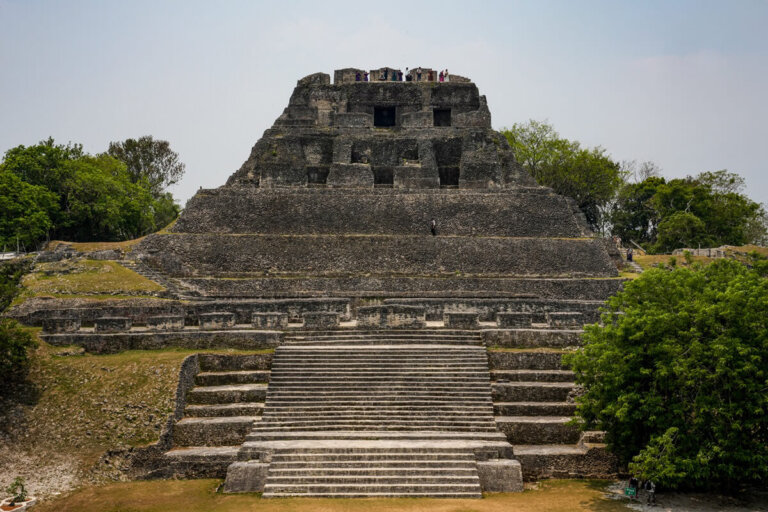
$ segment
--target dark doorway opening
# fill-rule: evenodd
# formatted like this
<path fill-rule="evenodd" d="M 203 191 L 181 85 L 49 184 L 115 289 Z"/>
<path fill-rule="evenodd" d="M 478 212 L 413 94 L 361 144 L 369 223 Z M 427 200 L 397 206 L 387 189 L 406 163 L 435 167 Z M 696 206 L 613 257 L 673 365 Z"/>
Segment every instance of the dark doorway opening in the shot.
<path fill-rule="evenodd" d="M 440 185 L 441 188 L 459 188 L 459 167 L 439 167 L 438 169 Z"/>
<path fill-rule="evenodd" d="M 435 108 L 433 112 L 434 116 L 433 125 L 436 127 L 451 127 L 451 109 L 439 109 Z"/>
<path fill-rule="evenodd" d="M 395 105 L 390 107 L 374 107 L 374 127 L 392 127 L 396 125 L 396 109 Z"/>
<path fill-rule="evenodd" d="M 393 186 L 393 168 L 389 167 L 377 167 L 373 167 L 374 181 L 374 188 L 387 188 Z"/>
<path fill-rule="evenodd" d="M 327 177 L 329 173 L 329 167 L 307 167 L 307 178 L 308 186 L 312 186 L 325 185 L 327 182 Z"/>

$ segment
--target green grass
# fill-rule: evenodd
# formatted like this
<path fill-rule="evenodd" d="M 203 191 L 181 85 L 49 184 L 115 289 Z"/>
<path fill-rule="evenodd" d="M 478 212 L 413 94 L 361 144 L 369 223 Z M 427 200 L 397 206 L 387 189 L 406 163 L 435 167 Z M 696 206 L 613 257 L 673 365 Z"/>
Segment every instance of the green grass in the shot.
<path fill-rule="evenodd" d="M 51 251 L 61 244 L 69 244 L 76 252 L 85 252 L 107 250 L 118 250 L 129 251 L 137 244 L 142 241 L 144 237 L 135 239 L 117 242 L 69 242 L 57 240 L 49 242 L 46 248 L 47 251 Z M 173 224 L 172 222 L 168 227 Z"/>
<path fill-rule="evenodd" d="M 18 304 L 31 297 L 48 296 L 63 298 L 83 297 L 94 298 L 122 298 L 153 297 L 152 292 L 159 292 L 165 290 L 162 286 L 121 265 L 114 261 L 88 260 L 65 260 L 60 262 L 40 263 L 36 265 L 32 272 L 23 277 L 21 283 L 22 289 L 13 304 Z"/>
<path fill-rule="evenodd" d="M 259 494 L 246 494 L 228 495 L 215 492 L 220 484 L 220 480 L 193 480 L 189 481 L 150 481 L 110 484 L 105 486 L 87 488 L 40 505 L 35 510 L 41 512 L 176 512 L 205 512 L 214 510 L 218 512 L 252 511 L 257 512 L 449 512 L 532 512 L 536 511 L 561 512 L 591 511 L 596 512 L 616 512 L 629 510 L 622 502 L 606 498 L 603 491 L 607 483 L 587 480 L 552 480 L 543 482 L 521 493 L 487 494 L 482 500 L 413 498 L 324 499 L 302 498 L 262 499 Z"/>
<path fill-rule="evenodd" d="M 69 455 L 85 468 L 91 465 L 107 450 L 148 444 L 157 440 L 168 415 L 172 412 L 180 365 L 187 355 L 210 352 L 241 354 L 270 353 L 272 349 L 254 351 L 173 349 L 144 351 L 128 351 L 117 354 L 101 355 L 86 354 L 76 355 L 80 350 L 76 347 L 56 347 L 40 342 L 38 349 L 33 353 L 32 366 L 27 385 L 13 394 L 19 403 L 15 406 L 0 410 L 0 421 L 6 422 L 5 414 L 13 414 L 16 427 L 24 429 L 16 446 L 19 451 L 50 452 Z"/>

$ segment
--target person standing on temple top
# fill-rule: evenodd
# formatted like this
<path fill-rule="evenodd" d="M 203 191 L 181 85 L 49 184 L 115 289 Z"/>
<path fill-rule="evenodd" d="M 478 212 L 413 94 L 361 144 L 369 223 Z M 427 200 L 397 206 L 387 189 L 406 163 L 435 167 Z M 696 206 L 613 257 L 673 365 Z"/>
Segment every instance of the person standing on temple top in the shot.
<path fill-rule="evenodd" d="M 422 70 L 423 69 L 419 68 L 417 70 L 417 81 L 421 81 L 422 75 Z"/>
<path fill-rule="evenodd" d="M 388 70 L 385 69 L 383 73 L 383 75 L 381 79 L 383 81 L 387 81 L 388 75 Z"/>
<path fill-rule="evenodd" d="M 361 81 L 361 76 L 360 72 L 357 72 L 355 76 L 355 81 L 357 82 Z"/>
<path fill-rule="evenodd" d="M 428 73 L 428 81 L 433 81 L 433 72 L 431 69 Z"/>
<path fill-rule="evenodd" d="M 397 81 L 403 81 L 403 72 L 399 70 L 398 71 L 398 77 Z"/>
<path fill-rule="evenodd" d="M 394 81 L 398 81 L 398 74 L 399 72 L 400 71 L 396 72 L 393 70 L 391 74 L 391 80 Z"/>
<path fill-rule="evenodd" d="M 366 70 L 364 73 L 364 81 L 367 82 L 369 81 L 369 74 Z"/>
<path fill-rule="evenodd" d="M 447 82 L 449 79 L 449 74 L 447 68 L 444 73 L 444 77 Z"/>
<path fill-rule="evenodd" d="M 432 236 L 436 236 L 436 220 L 433 218 L 430 222 L 430 229 Z"/>
<path fill-rule="evenodd" d="M 444 80 L 444 75 L 443 71 L 440 71 L 439 76 L 439 82 L 443 82 Z"/>

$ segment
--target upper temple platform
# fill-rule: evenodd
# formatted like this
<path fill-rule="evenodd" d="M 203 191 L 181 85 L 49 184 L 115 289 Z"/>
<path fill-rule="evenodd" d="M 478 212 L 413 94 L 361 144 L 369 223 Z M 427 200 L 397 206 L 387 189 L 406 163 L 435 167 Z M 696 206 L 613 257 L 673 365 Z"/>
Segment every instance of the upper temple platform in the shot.
<path fill-rule="evenodd" d="M 247 161 L 226 183 L 231 186 L 363 188 L 386 187 L 405 189 L 444 188 L 496 189 L 511 186 L 534 186 L 534 182 L 517 164 L 504 137 L 491 129 L 491 118 L 485 97 L 480 95 L 475 84 L 465 78 L 451 75 L 448 82 L 440 82 L 435 70 L 418 68 L 404 77 L 398 69 L 384 68 L 367 73 L 363 70 L 349 68 L 336 71 L 333 85 L 328 74 L 316 73 L 300 79 L 283 113 L 253 148 Z"/>

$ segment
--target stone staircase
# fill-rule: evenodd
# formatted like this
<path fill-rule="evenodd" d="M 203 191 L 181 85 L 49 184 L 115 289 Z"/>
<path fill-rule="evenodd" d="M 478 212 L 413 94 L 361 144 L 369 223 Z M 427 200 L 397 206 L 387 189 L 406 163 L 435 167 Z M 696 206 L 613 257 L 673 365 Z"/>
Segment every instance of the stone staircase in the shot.
<path fill-rule="evenodd" d="M 181 299 L 208 300 L 207 298 L 202 296 L 198 291 L 184 284 L 180 281 L 166 275 L 162 272 L 147 265 L 139 261 L 131 260 L 121 260 L 117 262 L 124 267 L 135 272 L 144 277 L 159 284 L 165 288 L 165 294 L 168 298 Z"/>
<path fill-rule="evenodd" d="M 573 399 L 575 385 L 573 372 L 563 367 L 562 355 L 568 348 L 545 348 L 536 349 L 520 349 L 509 351 L 494 351 L 489 354 L 496 424 L 512 444 L 516 458 L 521 462 L 523 476 L 526 480 L 553 477 L 610 477 L 617 473 L 616 460 L 604 450 L 599 433 L 583 433 L 575 426 L 568 424 L 577 409 Z"/>
<path fill-rule="evenodd" d="M 235 460 L 240 446 L 263 412 L 270 372 L 260 360 L 241 356 L 224 357 L 206 354 L 199 354 L 200 371 L 194 376 L 194 386 L 187 391 L 184 417 L 173 425 L 172 439 L 174 448 L 165 454 L 174 475 L 206 477 L 223 477 L 227 466 Z"/>
<path fill-rule="evenodd" d="M 275 353 L 264 411 L 240 449 L 239 460 L 258 460 L 269 463 L 263 487 L 264 497 L 297 496 L 350 497 L 367 496 L 407 496 L 482 497 L 477 458 L 496 459 L 511 456 L 511 448 L 494 423 L 486 350 L 477 331 L 318 331 L 289 335 Z"/>

